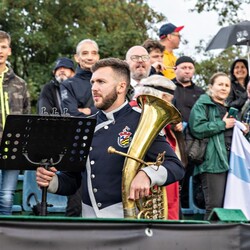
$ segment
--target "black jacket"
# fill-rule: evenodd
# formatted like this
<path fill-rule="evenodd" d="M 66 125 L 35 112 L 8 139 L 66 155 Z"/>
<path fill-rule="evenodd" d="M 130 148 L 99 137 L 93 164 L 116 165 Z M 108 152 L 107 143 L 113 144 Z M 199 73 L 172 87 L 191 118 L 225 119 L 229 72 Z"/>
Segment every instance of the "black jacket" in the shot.
<path fill-rule="evenodd" d="M 193 106 L 200 96 L 200 95 L 205 93 L 205 92 L 202 88 L 197 86 L 192 82 L 192 84 L 190 86 L 184 87 L 174 78 L 172 81 L 176 84 L 176 88 L 174 94 L 174 98 L 173 103 L 175 106 L 180 112 L 182 116 L 183 121 L 188 122 L 190 113 Z"/>
<path fill-rule="evenodd" d="M 42 89 L 42 90 L 39 97 L 38 104 L 38 113 L 41 114 L 51 114 L 58 115 L 62 113 L 61 105 L 60 88 L 60 84 L 54 77 L 50 82 L 46 83 Z"/>
<path fill-rule="evenodd" d="M 241 59 L 236 59 L 232 64 L 230 69 L 231 87 L 230 93 L 228 97 L 226 102 L 229 107 L 233 107 L 238 109 L 240 112 L 247 99 L 247 93 L 246 89 L 249 79 L 248 65 L 248 61 L 245 59 L 243 59 L 239 58 Z M 234 69 L 237 62 L 242 62 L 245 66 L 247 70 L 247 76 L 245 77 L 244 84 L 245 88 L 239 83 L 238 83 L 237 79 L 234 74 Z"/>
<path fill-rule="evenodd" d="M 238 109 L 240 112 L 247 99 L 247 93 L 246 89 L 241 86 L 237 81 L 231 81 L 231 88 L 230 93 L 228 97 L 226 102 L 229 107 L 233 107 Z"/>
<path fill-rule="evenodd" d="M 63 82 L 60 86 L 62 102 L 62 108 L 68 112 L 71 116 L 85 117 L 86 115 L 79 111 L 78 112 L 78 108 L 90 108 L 92 114 L 96 112 L 97 110 L 94 106 L 91 90 L 91 85 L 90 80 L 92 76 L 92 75 L 91 71 L 87 71 L 82 69 L 78 66 L 74 77 L 70 78 Z"/>

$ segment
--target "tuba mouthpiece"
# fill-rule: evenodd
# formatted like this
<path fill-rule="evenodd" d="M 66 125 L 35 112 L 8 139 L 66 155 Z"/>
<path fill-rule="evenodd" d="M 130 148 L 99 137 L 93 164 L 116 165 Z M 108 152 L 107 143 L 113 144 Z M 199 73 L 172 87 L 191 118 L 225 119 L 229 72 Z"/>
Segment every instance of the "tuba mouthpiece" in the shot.
<path fill-rule="evenodd" d="M 107 150 L 108 152 L 109 153 L 112 154 L 110 153 L 115 153 L 116 151 L 114 147 L 110 146 L 110 148 L 109 146 Z"/>

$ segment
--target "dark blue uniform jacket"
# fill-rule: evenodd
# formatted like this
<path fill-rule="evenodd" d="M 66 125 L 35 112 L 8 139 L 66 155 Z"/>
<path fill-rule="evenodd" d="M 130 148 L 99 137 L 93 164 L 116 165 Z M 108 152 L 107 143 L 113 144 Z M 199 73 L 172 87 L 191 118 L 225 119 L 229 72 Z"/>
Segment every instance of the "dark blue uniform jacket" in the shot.
<path fill-rule="evenodd" d="M 132 109 L 130 105 L 127 103 L 120 109 L 111 114 L 110 112 L 107 116 L 101 111 L 96 115 L 97 123 L 96 130 L 93 138 L 91 150 L 89 156 L 89 170 L 84 169 L 82 173 L 83 187 L 83 203 L 92 206 L 89 196 L 89 192 L 92 192 L 98 205 L 100 209 L 104 208 L 122 201 L 121 190 L 122 170 L 124 161 L 124 157 L 116 154 L 109 154 L 106 149 L 110 146 L 112 146 L 118 150 L 127 153 L 131 141 L 135 133 L 140 117 L 140 113 Z M 166 141 L 166 137 L 158 135 L 148 151 L 144 160 L 147 161 L 154 162 L 158 154 L 166 150 L 165 162 L 164 160 L 163 166 L 167 169 L 168 175 L 165 185 L 169 184 L 182 179 L 184 175 L 184 169 L 181 163 L 170 146 Z M 59 188 L 57 192 L 59 194 L 68 195 L 74 193 L 80 184 L 80 173 L 64 173 L 59 174 Z"/>

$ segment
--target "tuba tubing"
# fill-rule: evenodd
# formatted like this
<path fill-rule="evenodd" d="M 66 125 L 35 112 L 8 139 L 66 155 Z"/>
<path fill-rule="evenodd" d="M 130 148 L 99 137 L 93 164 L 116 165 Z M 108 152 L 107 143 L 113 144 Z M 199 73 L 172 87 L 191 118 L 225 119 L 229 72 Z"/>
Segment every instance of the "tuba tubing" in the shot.
<path fill-rule="evenodd" d="M 138 96 L 137 101 L 142 110 L 140 120 L 134 136 L 132 140 L 129 148 L 127 154 L 132 157 L 126 157 L 124 162 L 122 174 L 122 199 L 124 215 L 124 218 L 129 218 L 133 219 L 137 217 L 136 214 L 136 202 L 128 199 L 130 190 L 131 183 L 137 173 L 139 169 L 143 167 L 143 164 L 134 159 L 144 159 L 145 156 L 152 143 L 156 137 L 165 126 L 171 123 L 177 123 L 181 122 L 181 116 L 178 110 L 170 103 L 159 98 L 155 96 L 149 95 L 143 95 Z"/>

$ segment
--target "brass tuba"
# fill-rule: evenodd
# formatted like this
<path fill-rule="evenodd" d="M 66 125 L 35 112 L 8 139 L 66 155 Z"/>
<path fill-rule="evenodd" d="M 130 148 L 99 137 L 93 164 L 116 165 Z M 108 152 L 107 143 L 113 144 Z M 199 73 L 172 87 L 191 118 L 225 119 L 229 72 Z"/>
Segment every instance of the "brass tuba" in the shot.
<path fill-rule="evenodd" d="M 139 211 L 138 217 L 143 218 L 154 218 L 166 219 L 167 211 L 167 203 L 166 194 L 162 193 L 162 190 L 166 192 L 166 188 L 157 187 L 157 190 L 151 190 L 151 196 L 149 201 L 141 201 L 137 204 L 133 201 L 128 199 L 131 183 L 138 171 L 142 168 L 144 164 L 149 165 L 142 160 L 145 156 L 149 148 L 156 137 L 165 126 L 170 123 L 177 123 L 181 121 L 181 116 L 178 110 L 170 103 L 152 95 L 144 95 L 146 94 L 138 96 L 137 101 L 142 110 L 140 120 L 138 126 L 131 143 L 127 154 L 115 150 L 110 148 L 107 150 L 111 153 L 117 153 L 126 156 L 124 163 L 122 177 L 122 198 L 124 214 L 124 218 L 137 218 L 136 211 L 136 206 Z M 160 210 L 161 215 L 157 216 L 158 212 L 154 210 L 158 199 L 158 203 L 166 203 L 157 208 Z M 157 198 L 154 198 L 155 194 Z"/>

